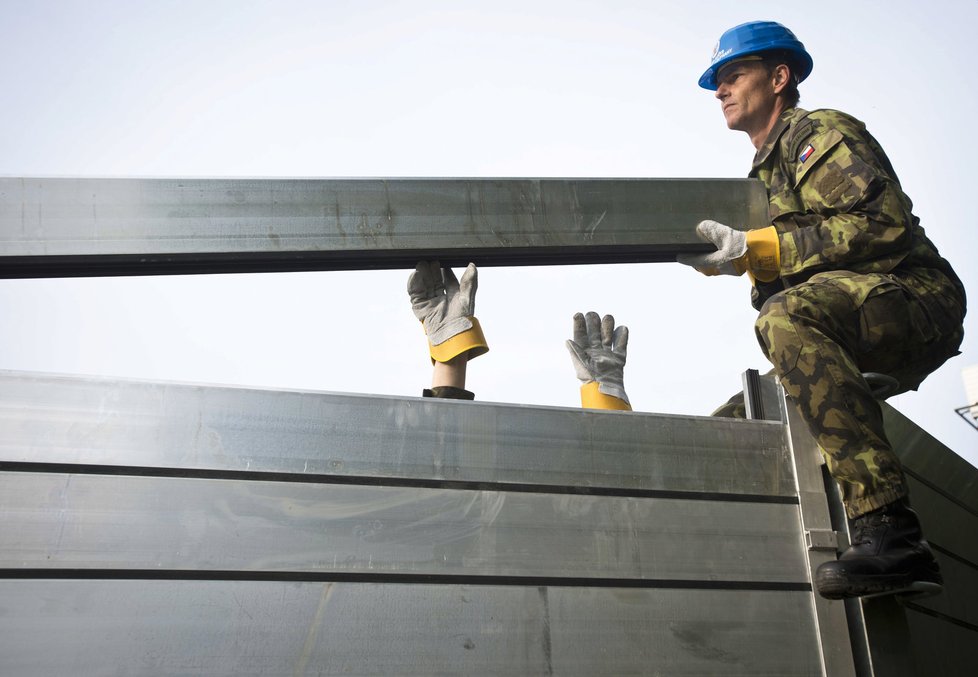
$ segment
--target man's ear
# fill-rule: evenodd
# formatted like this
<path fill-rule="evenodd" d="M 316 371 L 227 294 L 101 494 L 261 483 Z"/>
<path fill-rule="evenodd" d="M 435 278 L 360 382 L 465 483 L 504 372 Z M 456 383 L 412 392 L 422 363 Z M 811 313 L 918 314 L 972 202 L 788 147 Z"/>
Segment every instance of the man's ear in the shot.
<path fill-rule="evenodd" d="M 779 64 L 774 69 L 773 76 L 774 92 L 777 94 L 781 93 L 789 83 L 791 76 L 790 68 L 785 64 Z"/>

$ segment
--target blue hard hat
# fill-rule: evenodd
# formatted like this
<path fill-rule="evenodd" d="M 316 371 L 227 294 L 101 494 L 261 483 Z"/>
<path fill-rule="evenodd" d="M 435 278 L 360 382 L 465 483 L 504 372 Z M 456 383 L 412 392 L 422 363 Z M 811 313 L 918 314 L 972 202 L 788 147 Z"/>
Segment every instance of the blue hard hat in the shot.
<path fill-rule="evenodd" d="M 698 84 L 705 89 L 717 90 L 717 72 L 724 65 L 744 56 L 775 51 L 784 52 L 791 60 L 790 65 L 798 82 L 802 81 L 812 72 L 813 60 L 803 45 L 789 29 L 779 23 L 767 21 L 756 21 L 742 24 L 728 30 L 723 33 L 714 49 L 711 64 L 699 79 Z"/>

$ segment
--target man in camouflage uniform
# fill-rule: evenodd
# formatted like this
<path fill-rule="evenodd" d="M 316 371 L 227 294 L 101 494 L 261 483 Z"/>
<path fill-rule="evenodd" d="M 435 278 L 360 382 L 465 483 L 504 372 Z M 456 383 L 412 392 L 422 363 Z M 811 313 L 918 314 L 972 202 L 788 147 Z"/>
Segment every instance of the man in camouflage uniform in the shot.
<path fill-rule="evenodd" d="M 715 253 L 679 258 L 706 274 L 748 274 L 753 282 L 752 303 L 760 312 L 754 330 L 781 383 L 820 445 L 830 471 L 839 484 L 853 533 L 852 545 L 836 561 L 821 565 L 815 583 L 823 597 L 840 598 L 907 589 L 940 589 L 941 575 L 907 500 L 908 490 L 901 466 L 884 432 L 881 409 L 862 372 L 878 372 L 897 379 L 900 392 L 916 388 L 924 378 L 956 353 L 963 337 L 965 294 L 961 282 L 924 233 L 885 153 L 859 120 L 833 109 L 808 112 L 797 107 L 797 85 L 812 71 L 812 59 L 789 29 L 772 22 L 756 22 L 732 28 L 722 36 L 710 67 L 699 80 L 702 87 L 715 90 L 729 128 L 747 132 L 757 150 L 749 176 L 762 180 L 768 189 L 770 225 L 742 232 L 710 220 L 697 225 L 699 236 L 718 245 Z M 742 415 L 742 400 L 733 399 L 717 415 Z"/>

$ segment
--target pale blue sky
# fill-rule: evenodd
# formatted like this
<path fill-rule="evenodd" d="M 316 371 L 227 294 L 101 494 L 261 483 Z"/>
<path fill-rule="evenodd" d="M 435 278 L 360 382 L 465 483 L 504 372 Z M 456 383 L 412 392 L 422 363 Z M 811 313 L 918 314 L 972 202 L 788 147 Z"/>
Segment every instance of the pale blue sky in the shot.
<path fill-rule="evenodd" d="M 745 135 L 726 130 L 716 100 L 695 85 L 722 30 L 753 18 L 778 20 L 792 28 L 814 56 L 815 70 L 802 87 L 802 106 L 840 108 L 865 121 L 890 155 L 929 235 L 957 268 L 973 299 L 978 297 L 975 191 L 973 112 L 978 109 L 971 33 L 978 22 L 978 2 L 756 2 L 264 2 L 65 2 L 0 0 L 0 174 L 10 176 L 259 176 L 737 177 L 745 175 L 754 151 Z M 230 276 L 0 281 L 0 368 L 284 388 L 417 395 L 430 376 L 425 341 L 404 294 L 407 271 Z M 575 310 L 611 312 L 632 331 L 626 386 L 637 410 L 704 415 L 735 391 L 744 368 L 767 368 L 754 339 L 746 279 L 707 279 L 675 263 L 581 268 L 483 269 L 477 308 L 492 349 L 470 366 L 470 385 L 481 400 L 577 407 L 577 383 L 563 345 Z M 891 402 L 943 441 L 978 465 L 978 436 L 952 410 L 966 403 L 960 369 L 978 362 L 978 312 L 972 311 L 963 355 L 952 360 L 920 389 Z"/>

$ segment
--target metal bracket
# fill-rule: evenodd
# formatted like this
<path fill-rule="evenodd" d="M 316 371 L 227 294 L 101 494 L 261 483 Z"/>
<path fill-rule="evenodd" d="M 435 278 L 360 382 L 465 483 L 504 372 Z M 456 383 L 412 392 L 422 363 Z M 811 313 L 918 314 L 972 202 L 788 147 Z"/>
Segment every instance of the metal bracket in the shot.
<path fill-rule="evenodd" d="M 840 535 L 837 531 L 826 529 L 811 529 L 805 531 L 806 546 L 809 551 L 840 551 Z"/>
<path fill-rule="evenodd" d="M 757 369 L 747 369 L 742 375 L 744 399 L 745 403 L 746 415 L 748 419 L 763 419 L 765 418 L 761 395 L 760 375 Z"/>

